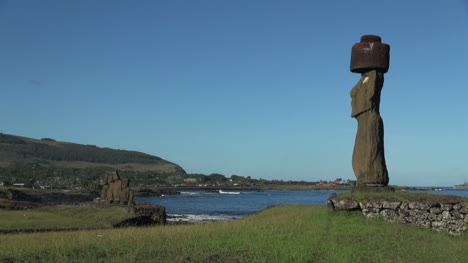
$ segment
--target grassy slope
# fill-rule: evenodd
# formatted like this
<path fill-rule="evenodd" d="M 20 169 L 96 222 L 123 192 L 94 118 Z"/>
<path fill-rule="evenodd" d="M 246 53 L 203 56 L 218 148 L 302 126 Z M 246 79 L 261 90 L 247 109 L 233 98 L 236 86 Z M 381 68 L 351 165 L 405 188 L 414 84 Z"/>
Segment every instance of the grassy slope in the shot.
<path fill-rule="evenodd" d="M 86 207 L 68 206 L 52 206 L 42 207 L 31 210 L 0 210 L 0 230 L 29 229 L 82 229 L 103 228 L 112 227 L 112 224 L 123 220 L 129 217 L 129 213 L 115 209 L 110 208 L 106 209 L 99 209 Z"/>
<path fill-rule="evenodd" d="M 39 160 L 43 160 L 42 165 L 47 166 L 71 168 L 104 167 L 108 167 L 114 169 L 136 171 L 151 171 L 165 173 L 181 172 L 184 170 L 178 165 L 162 159 L 159 157 L 146 154 L 140 152 L 97 147 L 93 145 L 86 145 L 66 142 L 42 140 L 0 133 L 0 137 L 3 138 L 0 142 L 0 157 L 1 155 L 0 167 L 9 167 L 13 162 L 30 163 L 34 163 Z M 114 156 L 120 160 L 129 160 L 124 162 L 94 162 L 74 160 L 67 160 L 63 161 L 43 157 L 31 147 L 23 148 L 25 144 L 30 145 L 43 146 L 47 146 L 50 152 L 58 151 L 58 153 L 50 155 L 57 157 L 65 153 L 72 156 L 80 156 L 92 154 L 105 159 L 103 156 Z M 19 144 L 10 143 L 15 140 L 24 142 Z M 131 162 L 136 159 L 145 161 L 143 162 Z"/>
<path fill-rule="evenodd" d="M 194 262 L 206 261 L 208 257 L 217 254 L 219 258 L 218 262 L 465 262 L 468 255 L 468 234 L 461 237 L 452 237 L 445 233 L 422 229 L 406 225 L 390 224 L 378 219 L 369 219 L 356 215 L 339 214 L 329 215 L 323 206 L 281 206 L 266 210 L 252 217 L 232 222 L 207 225 L 189 225 L 85 231 L 54 233 L 24 234 L 6 235 L 0 237 L 0 257 L 11 257 L 23 262 L 169 262 L 182 262 L 188 257 Z"/>

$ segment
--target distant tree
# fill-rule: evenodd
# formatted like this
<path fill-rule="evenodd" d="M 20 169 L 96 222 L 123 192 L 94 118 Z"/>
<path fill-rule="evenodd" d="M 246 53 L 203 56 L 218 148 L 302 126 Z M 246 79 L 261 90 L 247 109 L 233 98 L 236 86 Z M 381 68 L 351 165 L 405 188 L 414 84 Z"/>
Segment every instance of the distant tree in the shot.
<path fill-rule="evenodd" d="M 226 177 L 225 176 L 221 174 L 214 173 L 212 174 L 211 174 L 205 177 L 204 183 L 205 182 L 212 182 L 210 183 L 218 182 L 222 182 L 226 181 Z"/>

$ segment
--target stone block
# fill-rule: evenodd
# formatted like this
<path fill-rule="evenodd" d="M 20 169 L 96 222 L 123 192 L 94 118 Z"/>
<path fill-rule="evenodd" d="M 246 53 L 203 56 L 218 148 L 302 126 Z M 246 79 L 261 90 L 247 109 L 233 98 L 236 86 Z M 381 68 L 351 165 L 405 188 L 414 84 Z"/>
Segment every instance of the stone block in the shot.
<path fill-rule="evenodd" d="M 373 208 L 377 209 L 381 209 L 382 207 L 382 203 L 375 201 L 369 201 L 366 206 L 367 209 Z"/>
<path fill-rule="evenodd" d="M 431 224 L 432 228 L 436 229 L 434 230 L 440 230 L 438 231 L 445 229 L 446 227 L 446 222 L 442 221 L 433 221 Z"/>
<path fill-rule="evenodd" d="M 409 209 L 414 210 L 416 210 L 429 211 L 430 207 L 430 204 L 426 202 L 409 202 Z"/>
<path fill-rule="evenodd" d="M 442 219 L 445 220 L 450 220 L 451 218 L 451 216 L 449 212 L 447 211 L 443 211 L 442 214 Z"/>
<path fill-rule="evenodd" d="M 412 221 L 419 221 L 426 220 L 428 219 L 429 213 L 424 211 L 418 210 L 409 210 L 409 216 L 413 218 Z"/>
<path fill-rule="evenodd" d="M 453 209 L 453 206 L 450 204 L 441 204 L 441 210 L 445 211 L 449 211 Z"/>
<path fill-rule="evenodd" d="M 459 212 L 464 214 L 468 214 L 468 203 L 467 203 L 463 205 L 462 204 L 459 210 Z"/>
<path fill-rule="evenodd" d="M 395 210 L 396 209 L 400 206 L 401 202 L 389 202 L 386 201 L 382 202 L 382 207 L 385 209 L 391 209 Z"/>
<path fill-rule="evenodd" d="M 352 200 L 332 200 L 335 208 L 337 210 L 353 211 L 359 209 L 359 204 L 356 200 L 350 199 Z"/>
<path fill-rule="evenodd" d="M 462 219 L 462 217 L 458 210 L 452 210 L 449 212 L 453 219 Z"/>
<path fill-rule="evenodd" d="M 389 221 L 396 221 L 398 216 L 398 215 L 395 210 L 389 209 L 383 209 L 380 213 L 384 218 L 385 219 Z"/>

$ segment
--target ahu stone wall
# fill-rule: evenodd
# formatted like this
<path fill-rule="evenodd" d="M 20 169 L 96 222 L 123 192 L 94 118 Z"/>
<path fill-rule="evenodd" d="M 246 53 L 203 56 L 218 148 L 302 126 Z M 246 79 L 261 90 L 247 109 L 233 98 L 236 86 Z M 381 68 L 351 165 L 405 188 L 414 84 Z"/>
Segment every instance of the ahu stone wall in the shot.
<path fill-rule="evenodd" d="M 345 200 L 340 200 L 334 197 L 327 199 L 327 205 L 329 212 L 340 211 L 354 211 L 362 213 L 364 216 L 371 217 L 381 216 L 387 221 L 414 225 L 439 231 L 446 231 L 453 235 L 461 235 L 466 229 L 466 224 L 468 221 L 468 203 L 459 202 L 455 203 L 424 202 L 420 201 L 416 202 L 392 202 L 379 200 L 371 201 L 365 203 L 359 202 L 353 199 Z"/>

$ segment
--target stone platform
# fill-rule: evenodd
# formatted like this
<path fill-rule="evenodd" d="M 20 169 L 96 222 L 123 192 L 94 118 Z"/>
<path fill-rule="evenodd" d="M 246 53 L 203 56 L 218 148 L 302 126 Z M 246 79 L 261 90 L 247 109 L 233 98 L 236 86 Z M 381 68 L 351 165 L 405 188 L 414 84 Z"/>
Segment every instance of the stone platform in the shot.
<path fill-rule="evenodd" d="M 453 235 L 462 235 L 466 229 L 465 223 L 468 223 L 468 202 L 460 201 L 445 202 L 423 201 L 406 202 L 378 200 L 371 200 L 366 203 L 360 202 L 354 199 L 349 199 L 341 200 L 337 195 L 333 195 L 327 201 L 327 208 L 330 213 L 338 211 L 355 212 L 360 213 L 367 217 L 374 217 L 381 216 L 387 221 L 406 224 L 412 224 L 420 227 L 433 229 L 439 231 L 445 231 Z"/>

